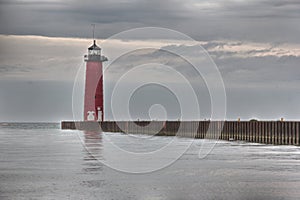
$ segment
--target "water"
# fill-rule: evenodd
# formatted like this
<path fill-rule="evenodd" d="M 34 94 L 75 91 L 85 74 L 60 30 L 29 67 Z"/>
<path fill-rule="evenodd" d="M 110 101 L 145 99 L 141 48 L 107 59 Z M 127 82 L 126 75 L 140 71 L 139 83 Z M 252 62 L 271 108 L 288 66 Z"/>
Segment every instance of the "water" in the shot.
<path fill-rule="evenodd" d="M 110 168 L 98 161 L 111 155 L 112 148 L 107 144 L 107 139 L 114 141 L 119 147 L 136 152 L 155 149 L 170 141 L 173 137 L 154 137 L 145 143 L 141 142 L 136 143 L 137 138 L 127 135 L 116 133 L 86 133 L 79 131 L 61 131 L 58 124 L 1 124 L 0 129 L 0 199 L 143 199 L 147 200 L 166 199 L 270 199 L 300 199 L 300 147 L 290 146 L 277 146 L 232 142 L 219 142 L 208 156 L 203 159 L 198 158 L 199 149 L 203 140 L 196 140 L 189 150 L 173 164 L 168 167 L 151 173 L 137 174 L 124 173 Z M 191 139 L 179 138 L 178 145 L 184 144 Z M 164 159 L 169 159 L 167 154 Z"/>

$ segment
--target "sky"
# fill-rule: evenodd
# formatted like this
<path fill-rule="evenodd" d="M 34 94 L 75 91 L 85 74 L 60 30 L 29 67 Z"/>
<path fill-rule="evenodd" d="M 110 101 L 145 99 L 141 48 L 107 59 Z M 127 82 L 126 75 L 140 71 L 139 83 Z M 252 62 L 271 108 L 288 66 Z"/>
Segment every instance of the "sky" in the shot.
<path fill-rule="evenodd" d="M 246 120 L 254 118 L 265 120 L 277 120 L 282 117 L 288 120 L 299 120 L 300 116 L 300 64 L 300 2 L 296 0 L 249 0 L 189 0 L 185 1 L 169 0 L 161 1 L 127 0 L 103 1 L 91 0 L 84 1 L 74 0 L 0 0 L 0 121 L 56 121 L 73 119 L 72 107 L 74 82 L 79 82 L 81 90 L 84 76 L 84 65 L 83 56 L 91 43 L 91 24 L 96 24 L 95 35 L 104 55 L 110 60 L 126 50 L 147 46 L 148 50 L 139 50 L 122 56 L 115 62 L 105 63 L 105 102 L 107 119 L 116 120 L 110 108 L 114 86 L 121 77 L 136 66 L 154 62 L 172 67 L 166 68 L 156 65 L 145 66 L 123 81 L 120 94 L 126 96 L 131 85 L 141 81 L 153 82 L 164 79 L 164 84 L 177 88 L 185 98 L 182 103 L 188 114 L 184 119 L 195 119 L 190 95 L 184 93 L 185 84 L 171 69 L 181 73 L 189 82 L 195 92 L 201 112 L 200 119 L 211 119 L 212 103 L 208 87 L 205 83 L 205 78 L 195 74 L 189 63 L 163 50 L 182 52 L 191 60 L 201 65 L 206 65 L 210 57 L 217 68 L 222 78 L 226 94 L 226 119 L 235 119 L 240 118 Z M 146 85 L 134 93 L 129 104 L 132 119 L 153 119 L 166 118 L 170 120 L 177 120 L 182 116 L 175 96 L 166 88 L 156 85 Z M 142 27 L 160 27 L 181 32 L 196 41 L 191 43 L 181 38 L 170 38 L 162 34 L 154 38 L 152 32 L 136 35 L 132 38 L 110 38 L 120 32 Z M 81 112 L 82 103 L 82 91 L 76 96 L 76 111 Z M 163 106 L 167 114 L 161 117 L 160 109 L 159 104 Z M 127 116 L 120 114 L 116 118 L 125 121 Z M 203 52 L 198 49 L 203 47 L 209 55 L 205 57 Z"/>

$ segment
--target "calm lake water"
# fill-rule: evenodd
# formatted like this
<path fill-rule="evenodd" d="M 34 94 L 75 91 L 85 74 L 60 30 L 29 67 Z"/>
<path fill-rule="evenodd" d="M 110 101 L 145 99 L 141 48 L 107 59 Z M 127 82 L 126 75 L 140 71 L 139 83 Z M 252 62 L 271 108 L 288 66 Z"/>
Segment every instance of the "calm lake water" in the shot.
<path fill-rule="evenodd" d="M 120 147 L 133 152 L 151 151 L 171 141 L 174 137 L 153 137 L 144 141 L 138 136 L 127 135 L 119 133 L 96 133 L 76 131 L 68 131 L 60 130 L 59 124 L 1 124 L 0 129 L 0 199 L 133 199 L 149 200 L 168 199 L 255 199 L 263 200 L 268 199 L 300 199 L 300 147 L 290 146 L 277 146 L 232 142 L 219 141 L 207 157 L 199 159 L 198 154 L 203 140 L 195 140 L 188 150 L 175 162 L 169 166 L 150 173 L 136 174 L 121 172 L 102 164 L 114 153 L 107 141 L 112 141 Z M 178 145 L 186 144 L 190 139 L 178 138 Z M 122 164 L 115 160 L 115 165 Z M 169 159 L 167 153 L 164 159 Z M 122 157 L 121 162 L 127 159 Z M 137 160 L 136 167 L 140 164 Z"/>

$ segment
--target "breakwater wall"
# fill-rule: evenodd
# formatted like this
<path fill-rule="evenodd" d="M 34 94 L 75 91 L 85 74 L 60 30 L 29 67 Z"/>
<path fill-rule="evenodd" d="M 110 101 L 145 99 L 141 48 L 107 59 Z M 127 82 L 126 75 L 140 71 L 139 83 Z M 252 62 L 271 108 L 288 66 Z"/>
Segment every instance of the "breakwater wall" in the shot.
<path fill-rule="evenodd" d="M 192 137 L 196 138 L 205 139 L 237 140 L 258 143 L 280 145 L 300 145 L 300 121 L 116 121 L 94 122 L 80 122 L 64 121 L 60 123 L 62 129 L 72 129 L 92 131 L 117 132 L 122 132 L 134 134 L 144 134 L 168 136 Z"/>

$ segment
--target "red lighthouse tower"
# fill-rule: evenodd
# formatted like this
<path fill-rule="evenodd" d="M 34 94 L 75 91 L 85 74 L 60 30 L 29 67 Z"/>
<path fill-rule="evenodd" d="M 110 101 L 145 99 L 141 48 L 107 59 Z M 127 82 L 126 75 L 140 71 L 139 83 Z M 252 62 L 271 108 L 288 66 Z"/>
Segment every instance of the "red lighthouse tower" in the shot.
<path fill-rule="evenodd" d="M 88 55 L 84 56 L 86 64 L 86 73 L 85 86 L 84 109 L 84 121 L 104 121 L 104 110 L 103 97 L 104 99 L 103 90 L 103 71 L 102 62 L 107 61 L 107 57 L 101 55 L 101 48 L 96 45 L 96 40 L 94 40 L 93 45 L 88 48 Z"/>

